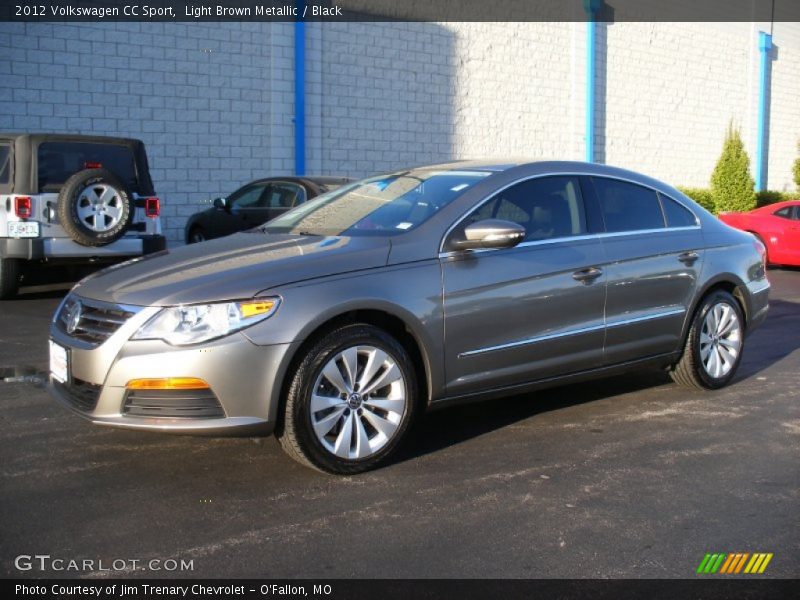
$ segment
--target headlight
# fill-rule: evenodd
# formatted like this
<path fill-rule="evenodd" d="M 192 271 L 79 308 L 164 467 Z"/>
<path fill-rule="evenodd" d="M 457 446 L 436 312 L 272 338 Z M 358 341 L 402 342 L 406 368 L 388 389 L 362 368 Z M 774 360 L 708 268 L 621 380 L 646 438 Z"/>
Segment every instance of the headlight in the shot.
<path fill-rule="evenodd" d="M 222 337 L 255 324 L 271 316 L 277 310 L 280 299 L 275 297 L 232 302 L 163 308 L 138 330 L 132 339 L 139 340 L 160 339 L 172 345 L 185 345 L 199 343 Z"/>

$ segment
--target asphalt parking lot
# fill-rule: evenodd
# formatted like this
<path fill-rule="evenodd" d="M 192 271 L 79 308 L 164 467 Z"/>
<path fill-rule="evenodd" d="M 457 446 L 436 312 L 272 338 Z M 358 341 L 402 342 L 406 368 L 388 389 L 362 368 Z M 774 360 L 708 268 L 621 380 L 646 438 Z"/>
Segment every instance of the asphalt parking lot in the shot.
<path fill-rule="evenodd" d="M 114 571 L 62 572 L 17 571 L 13 561 L 19 555 L 46 554 L 63 559 L 193 560 L 192 577 L 490 577 L 513 578 L 546 577 L 691 577 L 706 552 L 772 552 L 774 556 L 764 576 L 800 578 L 800 270 L 771 270 L 772 306 L 766 324 L 749 339 L 735 384 L 716 393 L 688 392 L 674 385 L 663 373 L 645 373 L 556 389 L 529 396 L 444 410 L 431 414 L 417 428 L 397 461 L 384 469 L 361 476 L 338 478 L 306 470 L 283 455 L 275 440 L 191 438 L 94 427 L 57 406 L 35 380 L 47 367 L 47 323 L 65 290 L 27 290 L 19 299 L 0 304 L 0 376 L 30 380 L 0 383 L 0 573 L 6 576 L 115 576 Z M 122 571 L 125 576 L 177 576 L 165 571 Z"/>

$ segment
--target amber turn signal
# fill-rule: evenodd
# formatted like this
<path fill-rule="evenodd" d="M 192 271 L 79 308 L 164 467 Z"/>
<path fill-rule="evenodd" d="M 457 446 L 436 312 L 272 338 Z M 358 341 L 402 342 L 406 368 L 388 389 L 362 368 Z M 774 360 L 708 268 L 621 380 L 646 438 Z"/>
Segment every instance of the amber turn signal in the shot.
<path fill-rule="evenodd" d="M 202 379 L 187 377 L 177 377 L 173 378 L 147 379 L 137 379 L 129 381 L 126 386 L 127 389 L 142 390 L 183 390 L 210 389 L 210 386 Z"/>

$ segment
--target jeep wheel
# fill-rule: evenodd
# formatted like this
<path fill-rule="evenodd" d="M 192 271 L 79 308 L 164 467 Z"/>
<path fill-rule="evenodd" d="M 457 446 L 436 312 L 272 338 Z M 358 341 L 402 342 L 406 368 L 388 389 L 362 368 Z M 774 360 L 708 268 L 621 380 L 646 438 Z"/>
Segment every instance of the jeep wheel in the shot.
<path fill-rule="evenodd" d="M 16 259 L 2 258 L 0 261 L 0 300 L 7 299 L 14 297 L 18 291 L 19 281 L 19 261 Z"/>
<path fill-rule="evenodd" d="M 116 175 L 105 169 L 87 169 L 74 174 L 64 184 L 58 198 L 58 215 L 61 226 L 74 241 L 85 246 L 100 246 L 109 244 L 120 238 L 130 226 L 134 215 L 135 209 L 131 194 L 125 185 Z"/>

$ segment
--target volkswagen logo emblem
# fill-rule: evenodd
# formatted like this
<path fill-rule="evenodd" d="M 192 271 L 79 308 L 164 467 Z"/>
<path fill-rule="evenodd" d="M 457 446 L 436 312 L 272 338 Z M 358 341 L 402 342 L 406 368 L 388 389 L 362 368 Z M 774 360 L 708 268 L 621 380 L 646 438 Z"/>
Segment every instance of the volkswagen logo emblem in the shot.
<path fill-rule="evenodd" d="M 68 308 L 66 319 L 66 331 L 70 334 L 74 333 L 78 326 L 82 315 L 82 305 L 78 300 Z"/>

